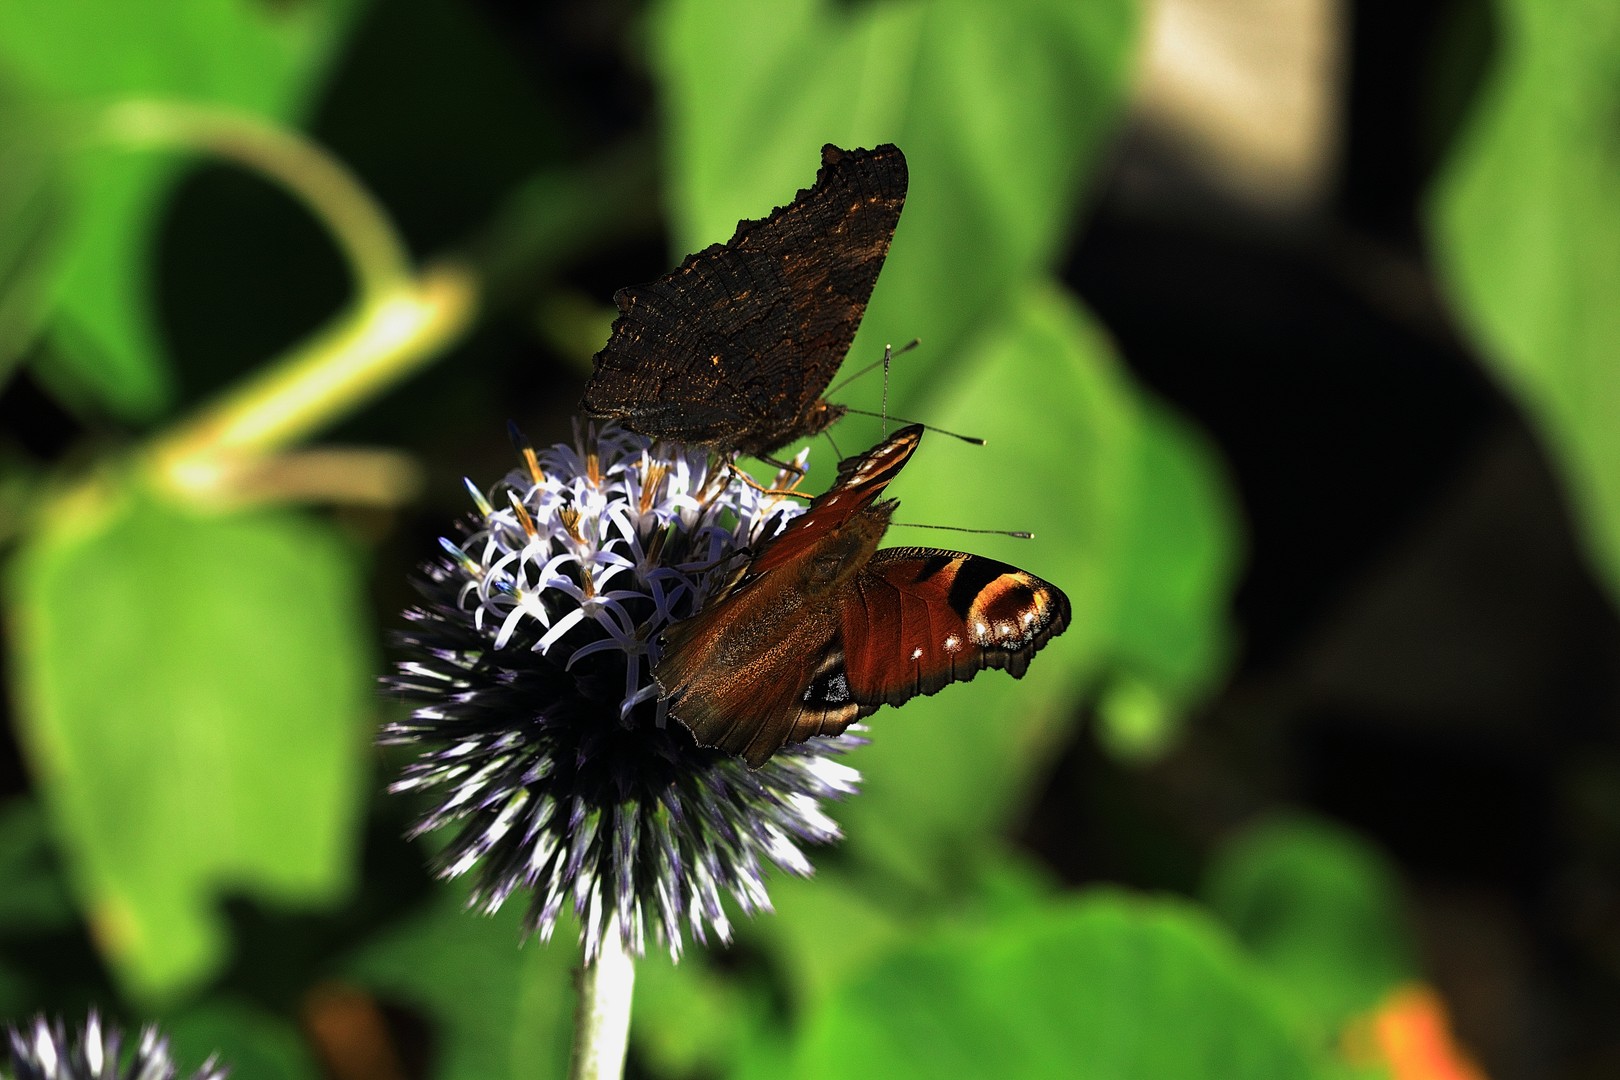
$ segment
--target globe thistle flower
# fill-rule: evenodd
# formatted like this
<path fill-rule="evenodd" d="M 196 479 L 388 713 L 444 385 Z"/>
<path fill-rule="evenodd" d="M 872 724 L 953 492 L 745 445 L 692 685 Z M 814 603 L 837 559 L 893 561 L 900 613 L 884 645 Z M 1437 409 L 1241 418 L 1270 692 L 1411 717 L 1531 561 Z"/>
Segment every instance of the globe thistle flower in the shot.
<path fill-rule="evenodd" d="M 854 792 L 859 774 L 834 759 L 858 738 L 822 739 L 786 749 L 756 771 L 715 749 L 702 748 L 662 709 L 651 673 L 662 628 L 695 612 L 737 566 L 737 555 L 775 535 L 801 509 L 788 499 L 751 487 L 702 451 L 659 443 L 610 425 L 537 452 L 513 433 L 526 462 L 487 495 L 467 482 L 476 510 L 459 541 L 441 540 L 445 555 L 423 567 L 416 584 L 423 597 L 394 641 L 402 657 L 386 684 L 415 707 L 409 718 L 386 726 L 381 741 L 420 749 L 391 790 L 432 792 L 436 800 L 412 833 L 456 826 L 437 866 L 442 877 L 472 876 L 472 904 L 492 913 L 519 890 L 529 892 L 525 926 L 548 941 L 565 906 L 578 915 L 587 961 L 615 931 L 629 954 L 640 955 L 648 933 L 678 958 L 685 930 L 700 942 L 731 937 L 725 897 L 747 914 L 770 908 L 764 878 L 772 866 L 803 877 L 812 872 L 802 845 L 829 843 L 841 835 L 821 803 Z"/>
<path fill-rule="evenodd" d="M 49 1022 L 42 1014 L 26 1027 L 8 1026 L 6 1030 L 7 1058 L 0 1069 L 2 1080 L 172 1080 L 181 1075 L 171 1056 L 168 1040 L 152 1026 L 144 1027 L 132 1052 L 124 1053 L 122 1033 L 115 1027 L 103 1025 L 97 1013 L 91 1010 L 82 1029 L 70 1039 L 62 1021 Z M 223 1080 L 229 1072 L 211 1058 L 191 1076 L 191 1080 Z"/>

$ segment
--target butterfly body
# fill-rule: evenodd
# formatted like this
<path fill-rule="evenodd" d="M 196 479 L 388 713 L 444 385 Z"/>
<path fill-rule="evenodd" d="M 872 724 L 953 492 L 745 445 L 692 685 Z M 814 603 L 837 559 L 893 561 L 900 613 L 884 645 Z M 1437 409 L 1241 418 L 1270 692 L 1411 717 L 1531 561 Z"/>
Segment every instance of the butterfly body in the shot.
<path fill-rule="evenodd" d="M 594 358 L 595 368 L 581 403 L 586 414 L 619 422 L 648 436 L 759 456 L 824 429 L 845 411 L 821 397 L 851 345 L 883 263 L 904 202 L 908 180 L 904 155 L 892 145 L 848 152 L 828 145 L 814 185 L 764 219 L 740 222 L 732 239 L 689 256 L 676 270 L 649 284 L 620 290 L 614 298 L 619 310 L 607 344 Z"/>
<path fill-rule="evenodd" d="M 662 637 L 662 655 L 654 671 L 673 716 L 691 729 L 698 742 L 740 755 L 755 768 L 788 742 L 838 733 L 884 704 L 897 704 L 997 666 L 1021 677 L 1035 651 L 1068 625 L 1069 602 L 1059 589 L 1015 567 L 979 556 L 931 548 L 877 548 L 897 503 L 877 498 L 914 451 L 923 429 L 912 425 L 866 454 L 843 463 L 835 485 L 766 545 L 735 580 L 692 618 L 673 624 Z"/>

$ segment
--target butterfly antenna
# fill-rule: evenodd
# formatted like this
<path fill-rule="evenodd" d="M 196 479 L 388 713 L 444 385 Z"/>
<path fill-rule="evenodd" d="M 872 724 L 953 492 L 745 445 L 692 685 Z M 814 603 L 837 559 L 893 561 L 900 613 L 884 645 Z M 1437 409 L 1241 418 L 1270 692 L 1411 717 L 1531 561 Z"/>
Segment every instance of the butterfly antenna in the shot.
<path fill-rule="evenodd" d="M 829 429 L 824 429 L 822 433 L 832 447 L 835 456 L 833 460 L 841 462 L 844 458 Z"/>
<path fill-rule="evenodd" d="M 920 424 L 927 430 L 961 440 L 975 446 L 986 446 L 986 440 L 982 438 L 964 435 L 926 424 Z M 850 408 L 845 411 L 851 414 L 876 417 L 881 414 Z M 911 424 L 920 422 L 898 417 L 885 417 L 904 424 Z"/>
<path fill-rule="evenodd" d="M 892 357 L 891 346 L 886 342 L 883 357 L 883 372 L 881 406 L 880 410 L 882 414 L 882 436 L 886 440 L 888 436 L 888 428 L 889 418 L 887 410 L 887 398 L 889 386 Z"/>
<path fill-rule="evenodd" d="M 891 526 L 941 530 L 965 533 L 993 535 L 1000 535 L 1018 539 L 1033 539 L 1033 533 L 1026 531 L 972 528 L 944 525 L 897 522 L 890 522 Z"/>
<path fill-rule="evenodd" d="M 897 349 L 892 349 L 886 344 L 885 349 L 885 355 L 880 359 L 869 364 L 841 380 L 826 392 L 826 396 L 830 396 L 851 382 L 880 366 L 887 368 L 893 357 L 899 356 L 916 348 L 920 345 L 920 339 L 914 339 Z"/>

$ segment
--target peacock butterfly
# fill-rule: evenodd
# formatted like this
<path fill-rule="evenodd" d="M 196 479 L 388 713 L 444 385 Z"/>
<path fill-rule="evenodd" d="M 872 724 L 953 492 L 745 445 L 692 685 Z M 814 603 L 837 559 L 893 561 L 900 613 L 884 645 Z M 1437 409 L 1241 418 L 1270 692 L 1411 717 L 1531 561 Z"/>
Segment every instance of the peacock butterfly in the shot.
<path fill-rule="evenodd" d="M 917 448 L 923 428 L 912 424 L 869 451 L 841 463 L 835 484 L 761 549 L 737 577 L 691 618 L 674 623 L 664 633 L 654 674 L 672 715 L 692 731 L 698 743 L 741 756 L 756 768 L 784 745 L 819 735 L 835 735 L 884 704 L 898 705 L 994 666 L 1021 678 L 1034 653 L 1069 624 L 1070 605 L 1062 590 L 1020 569 L 973 554 L 913 547 L 876 549 L 898 501 L 877 499 Z"/>
<path fill-rule="evenodd" d="M 764 219 L 740 221 L 732 239 L 689 256 L 676 270 L 649 284 L 619 290 L 614 297 L 619 313 L 583 397 L 582 408 L 590 416 L 615 420 L 644 435 L 762 457 L 794 440 L 816 434 L 844 414 L 843 407 L 826 402 L 821 396 L 847 353 L 883 264 L 906 197 L 908 174 L 903 153 L 887 143 L 871 150 L 843 150 L 827 144 L 814 185 Z"/>

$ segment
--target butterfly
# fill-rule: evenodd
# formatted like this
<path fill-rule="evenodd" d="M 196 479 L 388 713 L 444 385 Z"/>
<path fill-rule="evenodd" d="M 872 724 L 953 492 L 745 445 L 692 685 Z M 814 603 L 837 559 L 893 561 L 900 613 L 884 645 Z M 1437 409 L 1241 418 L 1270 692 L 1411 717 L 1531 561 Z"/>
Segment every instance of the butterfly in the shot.
<path fill-rule="evenodd" d="M 786 444 L 820 432 L 845 412 L 821 396 L 847 353 L 883 264 L 906 197 L 908 174 L 903 153 L 887 143 L 870 150 L 845 151 L 827 144 L 814 185 L 764 219 L 740 221 L 732 239 L 689 256 L 676 270 L 649 284 L 619 290 L 614 297 L 619 313 L 583 397 L 582 409 L 593 417 L 615 420 L 644 435 L 761 457 Z"/>
<path fill-rule="evenodd" d="M 1069 624 L 1070 602 L 1059 588 L 1009 564 L 966 553 L 912 547 L 877 549 L 898 502 L 877 499 L 913 455 L 923 427 L 912 424 L 867 452 L 841 462 L 835 484 L 763 546 L 735 579 L 692 617 L 669 625 L 653 672 L 671 714 L 690 730 L 700 745 L 717 747 L 758 768 L 785 744 L 836 733 L 885 704 L 896 705 L 997 666 L 1021 678 L 1035 653 Z"/>

